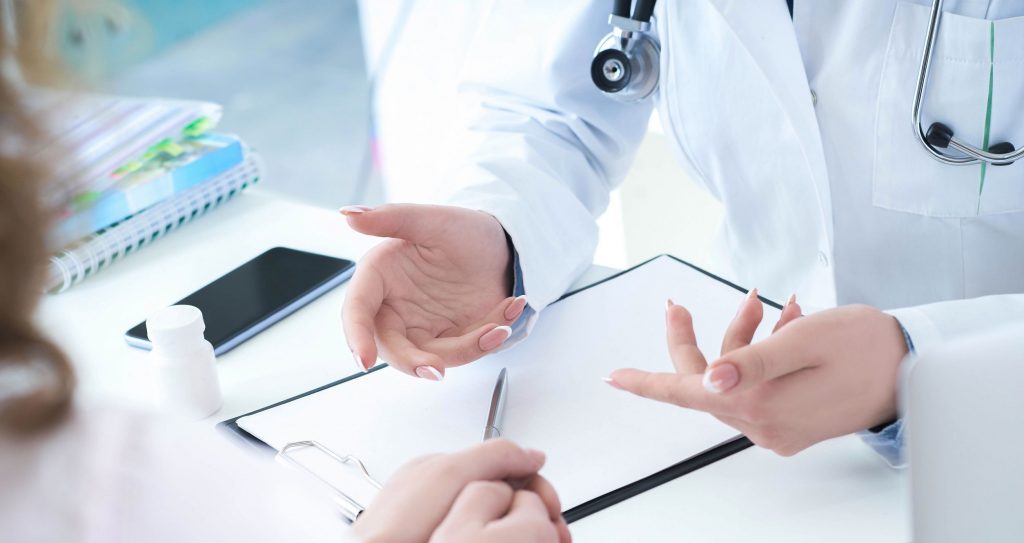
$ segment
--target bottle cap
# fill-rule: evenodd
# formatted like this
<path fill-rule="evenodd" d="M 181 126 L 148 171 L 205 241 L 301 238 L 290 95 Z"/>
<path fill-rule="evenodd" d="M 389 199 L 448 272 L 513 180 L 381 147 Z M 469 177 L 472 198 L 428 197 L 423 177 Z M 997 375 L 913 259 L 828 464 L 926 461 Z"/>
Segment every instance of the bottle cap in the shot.
<path fill-rule="evenodd" d="M 194 341 L 198 339 L 202 340 L 205 327 L 202 313 L 197 307 L 186 305 L 177 305 L 161 309 L 147 319 L 146 324 L 147 334 L 150 340 L 155 345 L 163 345 L 185 341 Z"/>

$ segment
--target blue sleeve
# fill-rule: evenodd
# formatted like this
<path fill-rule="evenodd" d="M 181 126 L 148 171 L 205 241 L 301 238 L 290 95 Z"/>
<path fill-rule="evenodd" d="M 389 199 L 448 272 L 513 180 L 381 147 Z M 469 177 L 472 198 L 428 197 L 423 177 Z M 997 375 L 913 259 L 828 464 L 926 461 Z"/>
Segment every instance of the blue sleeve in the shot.
<path fill-rule="evenodd" d="M 513 291 L 512 295 L 516 297 L 525 295 L 525 290 L 519 254 L 515 247 L 510 243 L 513 252 L 514 266 L 513 270 L 514 278 Z M 512 326 L 512 336 L 516 336 L 525 326 L 530 316 L 534 314 L 533 308 L 528 304 L 521 315 Z"/>
<path fill-rule="evenodd" d="M 903 419 L 898 419 L 877 432 L 868 431 L 858 432 L 859 437 L 885 459 L 888 464 L 893 467 L 905 467 L 904 450 L 904 428 Z"/>
<path fill-rule="evenodd" d="M 893 467 L 904 467 L 906 463 L 904 455 L 904 422 L 901 418 L 877 431 L 864 431 L 858 433 L 859 437 L 885 459 L 888 464 Z M 913 354 L 915 350 L 913 341 L 904 327 L 903 332 L 909 353 Z"/>

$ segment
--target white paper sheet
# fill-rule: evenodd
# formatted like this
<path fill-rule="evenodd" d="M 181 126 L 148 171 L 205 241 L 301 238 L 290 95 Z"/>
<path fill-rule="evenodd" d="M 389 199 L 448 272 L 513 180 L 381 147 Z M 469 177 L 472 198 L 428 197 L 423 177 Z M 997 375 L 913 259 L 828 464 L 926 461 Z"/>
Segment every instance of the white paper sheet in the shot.
<path fill-rule="evenodd" d="M 673 371 L 665 341 L 665 302 L 668 297 L 692 311 L 699 347 L 712 359 L 717 356 L 724 333 L 745 294 L 668 257 L 660 257 L 634 270 L 546 308 L 531 336 L 520 345 L 470 365 L 450 370 L 441 383 L 412 378 L 388 368 L 237 421 L 240 427 L 277 449 L 290 441 L 317 440 L 339 453 L 350 453 L 362 458 L 373 475 L 383 481 L 401 464 L 422 454 L 457 450 L 481 441 L 495 379 L 503 366 L 509 368 L 509 393 L 505 417 L 505 436 L 526 446 L 546 451 L 549 460 L 542 473 L 555 485 L 566 510 L 657 472 L 737 435 L 736 431 L 705 414 L 639 398 L 610 387 L 601 379 L 619 367 L 636 367 L 656 371 Z M 765 318 L 757 337 L 765 335 L 777 320 L 780 311 L 765 305 Z M 306 462 L 315 470 L 336 469 L 311 455 Z"/>

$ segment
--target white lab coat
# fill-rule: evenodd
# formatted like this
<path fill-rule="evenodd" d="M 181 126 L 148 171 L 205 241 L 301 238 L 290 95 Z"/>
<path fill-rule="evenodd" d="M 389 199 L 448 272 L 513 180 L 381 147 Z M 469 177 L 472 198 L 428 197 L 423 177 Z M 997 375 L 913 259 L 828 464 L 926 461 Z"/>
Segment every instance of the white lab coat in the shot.
<path fill-rule="evenodd" d="M 805 308 L 818 309 L 849 303 L 866 303 L 894 311 L 921 351 L 941 338 L 985 327 L 991 322 L 1024 319 L 1024 163 L 988 169 L 982 188 L 980 166 L 948 167 L 930 159 L 913 136 L 910 107 L 928 10 L 927 0 L 798 0 L 792 22 L 783 0 L 662 0 L 656 7 L 656 30 L 661 42 L 661 84 L 656 96 L 640 104 L 622 105 L 598 93 L 588 75 L 593 49 L 607 29 L 610 1 L 536 2 L 493 2 L 475 39 L 463 75 L 471 128 L 463 167 L 454 176 L 461 184 L 449 201 L 491 213 L 501 221 L 519 253 L 529 304 L 538 310 L 559 297 L 591 261 L 597 232 L 594 220 L 607 206 L 609 194 L 627 171 L 655 105 L 679 158 L 692 177 L 724 204 L 725 218 L 718 245 L 715 271 L 780 301 L 795 292 Z M 1024 140 L 1024 1 L 947 1 L 925 117 L 945 121 L 967 140 L 981 143 L 984 132 L 990 71 L 995 74 L 989 143 Z"/>

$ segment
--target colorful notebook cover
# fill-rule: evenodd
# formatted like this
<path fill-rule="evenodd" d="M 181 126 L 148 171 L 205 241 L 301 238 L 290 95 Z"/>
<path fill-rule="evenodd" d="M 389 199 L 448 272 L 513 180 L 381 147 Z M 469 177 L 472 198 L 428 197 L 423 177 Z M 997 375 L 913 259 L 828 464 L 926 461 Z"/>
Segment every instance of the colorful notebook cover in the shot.
<path fill-rule="evenodd" d="M 50 259 L 46 289 L 51 292 L 61 292 L 91 275 L 211 211 L 231 199 L 249 186 L 258 182 L 263 174 L 262 162 L 256 153 L 250 153 L 242 163 L 207 181 L 173 196 L 99 233 L 90 236 L 65 249 Z"/>
<path fill-rule="evenodd" d="M 209 134 L 177 143 L 170 142 L 153 152 L 143 164 L 137 166 L 113 187 L 105 191 L 91 191 L 77 196 L 64 211 L 56 230 L 55 245 L 61 247 L 110 226 L 152 206 L 176 194 L 191 188 L 240 164 L 246 155 L 244 146 L 236 136 Z"/>

